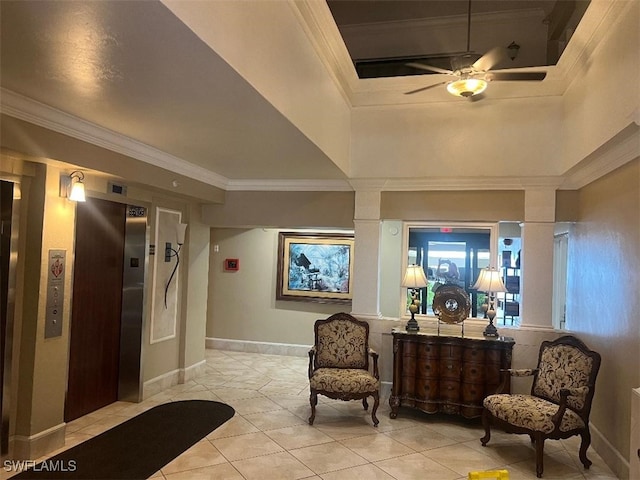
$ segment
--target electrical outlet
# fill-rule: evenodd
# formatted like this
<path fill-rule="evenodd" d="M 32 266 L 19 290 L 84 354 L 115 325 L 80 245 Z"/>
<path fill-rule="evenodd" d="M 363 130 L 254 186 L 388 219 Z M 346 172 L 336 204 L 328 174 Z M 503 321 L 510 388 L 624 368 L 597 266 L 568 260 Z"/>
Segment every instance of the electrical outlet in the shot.
<path fill-rule="evenodd" d="M 166 262 L 170 262 L 172 254 L 172 245 L 170 242 L 166 242 L 165 247 L 165 256 L 164 261 Z"/>

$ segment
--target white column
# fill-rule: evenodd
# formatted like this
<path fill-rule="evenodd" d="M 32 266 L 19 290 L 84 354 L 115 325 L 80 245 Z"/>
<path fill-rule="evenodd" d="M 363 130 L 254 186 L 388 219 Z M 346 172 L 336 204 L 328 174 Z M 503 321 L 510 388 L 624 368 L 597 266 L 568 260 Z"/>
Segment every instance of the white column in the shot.
<path fill-rule="evenodd" d="M 521 276 L 521 327 L 525 328 L 546 329 L 552 329 L 553 267 L 555 212 L 555 188 L 535 188 L 525 190 L 525 221 L 522 227 Z"/>
<path fill-rule="evenodd" d="M 355 202 L 354 237 L 355 239 L 354 254 L 352 312 L 355 316 L 369 316 L 377 318 L 381 316 L 379 304 L 380 282 L 380 247 L 381 235 L 380 202 L 381 195 L 380 189 L 372 188 L 356 189 Z"/>

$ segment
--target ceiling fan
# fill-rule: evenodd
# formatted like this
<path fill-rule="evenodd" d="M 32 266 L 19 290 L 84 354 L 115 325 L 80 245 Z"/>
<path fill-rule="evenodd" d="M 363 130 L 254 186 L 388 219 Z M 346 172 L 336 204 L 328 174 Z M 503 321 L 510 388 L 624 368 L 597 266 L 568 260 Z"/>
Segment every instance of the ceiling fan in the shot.
<path fill-rule="evenodd" d="M 417 69 L 454 76 L 457 80 L 441 82 L 407 92 L 404 94 L 413 94 L 446 84 L 447 91 L 454 95 L 468 98 L 480 94 L 487 88 L 488 82 L 493 81 L 542 81 L 546 76 L 546 72 L 542 71 L 534 72 L 491 72 L 490 70 L 507 56 L 507 47 L 496 47 L 480 57 L 470 50 L 471 6 L 471 0 L 468 0 L 467 19 L 467 39 L 466 52 L 451 59 L 451 69 L 449 70 L 417 62 L 411 62 L 406 65 Z"/>

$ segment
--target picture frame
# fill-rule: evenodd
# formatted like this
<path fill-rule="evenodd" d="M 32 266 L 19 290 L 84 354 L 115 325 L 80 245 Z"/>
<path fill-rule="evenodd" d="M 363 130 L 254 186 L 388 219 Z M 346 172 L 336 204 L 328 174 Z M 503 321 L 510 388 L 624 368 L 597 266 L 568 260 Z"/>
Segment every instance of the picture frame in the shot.
<path fill-rule="evenodd" d="M 173 281 L 167 285 L 177 258 L 171 257 L 171 261 L 165 262 L 165 248 L 156 248 L 153 259 L 152 294 L 150 336 L 149 343 L 154 344 L 176 338 L 177 330 L 178 303 L 180 288 L 180 266 L 177 267 Z M 179 211 L 160 207 L 156 207 L 155 226 L 155 241 L 157 245 L 176 244 L 176 225 L 182 223 L 182 213 Z"/>
<path fill-rule="evenodd" d="M 353 264 L 354 236 L 347 234 L 338 234 L 279 232 L 276 300 L 282 300 L 324 303 L 351 303 L 353 295 Z"/>

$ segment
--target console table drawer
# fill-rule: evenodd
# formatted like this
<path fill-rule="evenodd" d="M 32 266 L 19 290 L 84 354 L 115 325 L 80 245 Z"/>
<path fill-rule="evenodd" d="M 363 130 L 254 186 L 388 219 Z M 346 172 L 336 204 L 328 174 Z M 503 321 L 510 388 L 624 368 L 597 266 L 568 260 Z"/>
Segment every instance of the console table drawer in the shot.
<path fill-rule="evenodd" d="M 462 399 L 463 403 L 469 403 L 477 405 L 481 403 L 485 397 L 485 390 L 484 385 L 475 383 L 462 383 Z"/>
<path fill-rule="evenodd" d="M 456 402 L 460 399 L 460 385 L 459 381 L 455 380 L 442 380 L 440 383 L 440 398 L 445 401 L 449 401 Z"/>
<path fill-rule="evenodd" d="M 463 362 L 473 362 L 481 364 L 485 364 L 486 354 L 486 350 L 478 348 L 465 348 L 463 355 Z"/>
<path fill-rule="evenodd" d="M 462 381 L 467 382 L 484 383 L 486 376 L 486 370 L 485 365 L 481 364 L 473 363 L 465 363 L 462 368 Z"/>
<path fill-rule="evenodd" d="M 415 397 L 425 400 L 437 400 L 439 397 L 439 383 L 437 378 L 433 378 L 429 379 L 421 379 L 417 381 L 415 391 Z"/>
<path fill-rule="evenodd" d="M 461 369 L 461 365 L 459 361 L 448 359 L 442 359 L 440 365 L 439 373 L 441 378 L 459 380 L 460 376 Z"/>
<path fill-rule="evenodd" d="M 426 362 L 422 361 L 417 366 L 417 375 L 421 377 L 439 377 L 439 363 L 437 357 Z"/>

